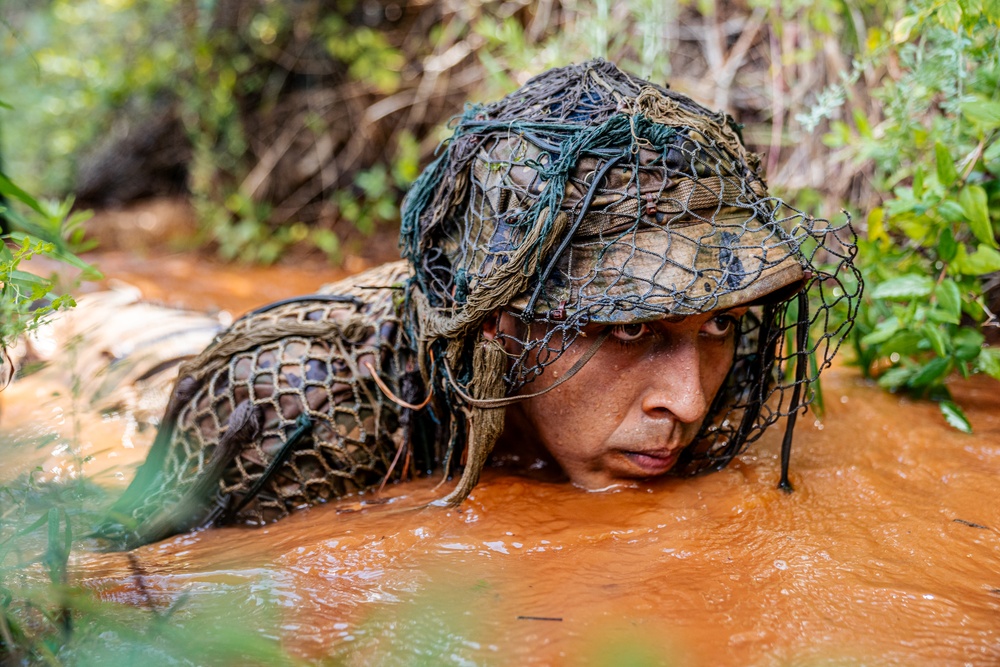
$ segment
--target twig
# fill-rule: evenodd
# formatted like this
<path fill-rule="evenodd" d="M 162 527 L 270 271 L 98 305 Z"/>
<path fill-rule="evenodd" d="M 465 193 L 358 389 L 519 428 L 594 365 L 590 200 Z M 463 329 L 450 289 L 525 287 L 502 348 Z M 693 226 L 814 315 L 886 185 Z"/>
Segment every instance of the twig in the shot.
<path fill-rule="evenodd" d="M 126 554 L 127 560 L 139 593 L 142 597 L 147 609 L 152 612 L 154 616 L 159 616 L 151 595 L 145 580 L 145 572 L 136 555 L 131 551 Z"/>
<path fill-rule="evenodd" d="M 965 165 L 960 180 L 963 185 L 974 168 L 979 159 L 981 158 L 987 144 L 992 143 L 996 136 L 998 131 L 994 130 L 988 138 L 984 137 L 970 154 L 964 158 Z"/>

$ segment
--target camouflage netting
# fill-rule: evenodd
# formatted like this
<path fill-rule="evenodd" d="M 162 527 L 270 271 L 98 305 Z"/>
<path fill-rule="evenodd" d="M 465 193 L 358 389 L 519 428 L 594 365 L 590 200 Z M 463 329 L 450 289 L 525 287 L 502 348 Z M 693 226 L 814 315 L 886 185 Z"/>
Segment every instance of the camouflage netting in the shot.
<path fill-rule="evenodd" d="M 637 322 L 751 304 L 755 306 L 743 320 L 733 366 L 695 445 L 688 448 L 676 470 L 679 475 L 721 468 L 780 417 L 789 416 L 781 484 L 787 487 L 787 462 L 795 416 L 813 399 L 812 385 L 842 342 L 855 316 L 862 283 L 853 262 L 856 237 L 848 221 L 839 225 L 811 217 L 768 195 L 758 171 L 759 160 L 744 149 L 737 127 L 724 113 L 714 114 L 684 96 L 636 78 L 601 60 L 546 72 L 496 104 L 468 106 L 449 144 L 409 192 L 403 214 L 402 246 L 415 274 L 408 291 L 413 339 L 421 341 L 421 364 L 432 385 L 443 388 L 447 403 L 461 407 L 472 424 L 463 481 L 447 500 L 458 500 L 470 491 L 502 425 L 502 409 L 577 340 L 586 325 Z M 517 340 L 487 342 L 480 332 L 485 319 L 502 308 L 527 323 Z M 500 369 L 505 381 L 484 391 L 485 376 Z"/>
<path fill-rule="evenodd" d="M 402 449 L 407 416 L 380 391 L 372 375 L 384 376 L 389 392 L 402 392 L 409 354 L 397 314 L 398 289 L 409 274 L 404 262 L 396 262 L 324 288 L 319 293 L 272 304 L 240 318 L 200 355 L 184 364 L 150 454 L 100 532 L 123 546 L 134 546 L 207 523 L 264 523 L 284 516 L 298 508 L 376 486 L 417 462 L 394 460 Z"/>
<path fill-rule="evenodd" d="M 302 506 L 419 472 L 465 463 L 459 484 L 440 502 L 459 503 L 472 490 L 504 426 L 506 405 L 532 397 L 534 380 L 576 342 L 587 351 L 548 389 L 568 380 L 593 356 L 614 326 L 745 306 L 730 370 L 694 443 L 683 452 L 674 473 L 684 475 L 721 468 L 781 417 L 788 417 L 780 484 L 788 489 L 788 461 L 795 418 L 814 398 L 813 385 L 840 345 L 856 314 L 862 283 L 853 262 L 856 238 L 850 226 L 811 217 L 768 195 L 755 156 L 747 152 L 730 117 L 710 112 L 681 95 L 623 73 L 610 63 L 595 61 L 548 71 L 496 104 L 468 106 L 437 160 L 424 171 L 404 202 L 401 242 L 406 261 L 331 287 L 322 294 L 279 303 L 243 318 L 197 358 L 184 366 L 150 457 L 116 507 L 119 522 L 106 531 L 133 545 L 206 523 L 267 521 Z M 511 314 L 519 326 L 488 339 L 483 324 L 502 311 Z"/>

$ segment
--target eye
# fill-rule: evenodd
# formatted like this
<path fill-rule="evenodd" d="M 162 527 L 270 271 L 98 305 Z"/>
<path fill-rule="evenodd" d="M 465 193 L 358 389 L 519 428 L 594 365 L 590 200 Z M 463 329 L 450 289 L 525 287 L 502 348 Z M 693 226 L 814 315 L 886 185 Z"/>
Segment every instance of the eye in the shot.
<path fill-rule="evenodd" d="M 649 329 L 647 325 L 643 323 L 629 323 L 627 324 L 615 325 L 612 329 L 612 336 L 622 342 L 634 342 L 644 337 L 649 333 Z"/>
<path fill-rule="evenodd" d="M 702 328 L 702 333 L 714 338 L 728 338 L 736 329 L 738 322 L 738 318 L 729 313 L 716 316 L 706 321 Z"/>

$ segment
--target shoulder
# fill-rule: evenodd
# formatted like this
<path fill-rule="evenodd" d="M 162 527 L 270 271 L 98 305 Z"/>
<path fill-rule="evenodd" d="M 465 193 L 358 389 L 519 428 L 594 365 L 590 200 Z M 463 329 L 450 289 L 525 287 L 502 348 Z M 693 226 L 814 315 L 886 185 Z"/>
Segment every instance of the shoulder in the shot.
<path fill-rule="evenodd" d="M 402 285 L 411 275 L 408 262 L 404 260 L 386 263 L 338 281 L 326 284 L 319 289 L 317 293 L 326 294 L 353 294 L 359 296 L 364 296 L 383 291 L 392 291 L 400 289 Z"/>
<path fill-rule="evenodd" d="M 316 293 L 325 296 L 334 296 L 338 295 L 352 298 L 358 309 L 372 318 L 378 320 L 388 317 L 395 319 L 398 309 L 398 303 L 403 293 L 404 284 L 411 276 L 409 265 L 406 261 L 401 260 L 378 266 L 347 278 L 322 286 Z"/>

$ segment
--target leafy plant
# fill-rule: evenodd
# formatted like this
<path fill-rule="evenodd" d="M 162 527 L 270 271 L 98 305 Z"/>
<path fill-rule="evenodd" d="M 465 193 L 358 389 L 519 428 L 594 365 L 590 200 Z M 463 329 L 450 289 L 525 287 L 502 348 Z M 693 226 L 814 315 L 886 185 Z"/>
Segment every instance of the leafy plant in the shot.
<path fill-rule="evenodd" d="M 936 400 L 949 424 L 968 433 L 972 428 L 960 407 L 953 402 L 946 381 L 955 371 L 965 377 L 982 371 L 1000 380 L 1000 349 L 984 346 L 983 328 L 1000 326 L 983 287 L 990 276 L 1000 271 L 1000 244 L 995 240 L 1000 211 L 1000 2 L 993 0 L 908 1 L 901 19 L 870 34 L 871 62 L 888 66 L 882 86 L 872 94 L 883 104 L 884 120 L 870 126 L 864 118 L 855 118 L 855 128 L 834 124 L 831 143 L 849 146 L 858 160 L 874 162 L 877 189 L 888 193 L 881 206 L 873 208 L 867 216 L 867 237 L 861 244 L 861 257 L 871 289 L 866 293 L 854 340 L 862 371 L 886 388 Z"/>
<path fill-rule="evenodd" d="M 147 586 L 139 559 L 130 556 L 133 584 L 144 603 L 105 602 L 92 590 L 75 582 L 69 559 L 72 548 L 87 547 L 86 532 L 104 513 L 112 498 L 108 492 L 80 478 L 63 483 L 35 484 L 31 475 L 0 487 L 3 504 L 0 513 L 0 663 L 30 665 L 132 665 L 141 660 L 155 664 L 233 664 L 288 665 L 297 664 L 274 638 L 262 637 L 257 628 L 275 624 L 278 611 L 274 605 L 246 604 L 246 600 L 255 598 L 246 590 L 234 590 L 194 601 L 181 594 L 168 605 L 155 599 Z"/>
<path fill-rule="evenodd" d="M 84 475 L 86 458 L 80 455 L 79 417 L 84 406 L 75 351 L 80 339 L 68 342 L 68 359 L 71 431 L 55 433 L 19 430 L 0 432 L 0 439 L 9 450 L 66 450 L 71 462 L 64 475 L 50 473 L 48 480 L 40 481 L 41 466 L 16 478 L 8 468 L 0 481 L 0 664 L 63 666 L 157 664 L 214 664 L 287 665 L 300 664 L 284 650 L 278 638 L 261 635 L 259 628 L 276 626 L 281 610 L 267 593 L 269 582 L 257 576 L 243 586 L 226 583 L 207 596 L 163 595 L 148 581 L 140 555 L 126 554 L 126 575 L 138 600 L 105 599 L 89 578 L 77 575 L 80 559 L 71 559 L 71 553 L 91 560 L 96 546 L 90 532 L 108 512 L 118 493 L 91 481 Z"/>
<path fill-rule="evenodd" d="M 101 274 L 71 251 L 81 247 L 82 223 L 89 217 L 89 213 L 71 212 L 72 200 L 57 202 L 39 201 L 0 172 L 0 197 L 22 204 L 23 210 L 0 202 L 0 219 L 6 220 L 12 231 L 0 237 L 0 341 L 0 349 L 6 349 L 20 336 L 37 328 L 55 312 L 76 305 L 73 297 L 67 293 L 58 293 L 56 276 L 44 277 L 21 267 L 23 263 L 35 257 L 45 257 L 79 269 L 83 280 L 99 279 Z M 2 358 L 4 377 L 9 377 L 11 370 L 8 359 Z"/>
<path fill-rule="evenodd" d="M 157 96 L 172 89 L 174 72 L 190 57 L 180 37 L 184 23 L 175 19 L 178 0 L 53 0 L 41 4 L 25 0 L 5 0 L 0 6 L 0 90 L 7 101 L 16 99 L 18 109 L 3 115 L 5 171 L 30 192 L 51 196 L 71 190 L 79 158 L 97 139 L 113 131 L 114 111 L 127 106 L 132 113 L 146 112 L 156 106 Z"/>

